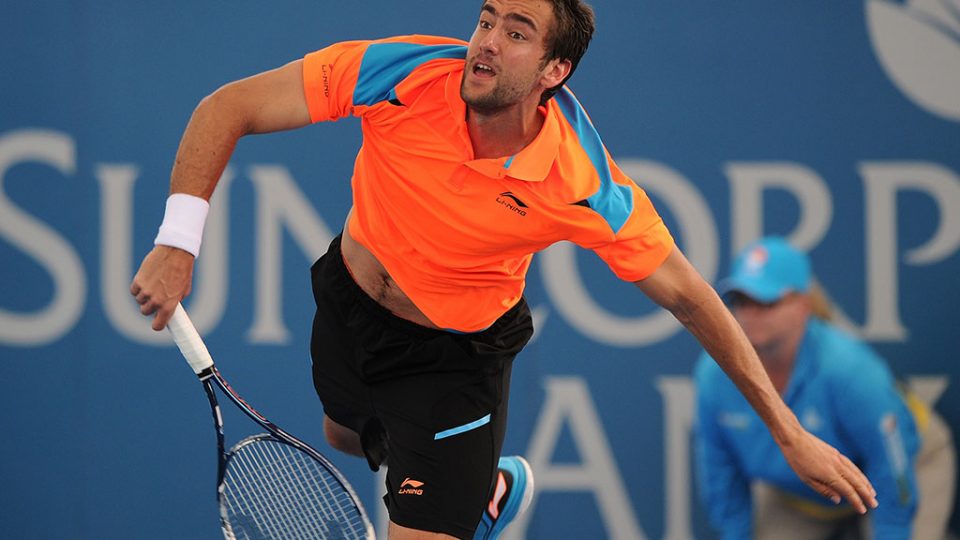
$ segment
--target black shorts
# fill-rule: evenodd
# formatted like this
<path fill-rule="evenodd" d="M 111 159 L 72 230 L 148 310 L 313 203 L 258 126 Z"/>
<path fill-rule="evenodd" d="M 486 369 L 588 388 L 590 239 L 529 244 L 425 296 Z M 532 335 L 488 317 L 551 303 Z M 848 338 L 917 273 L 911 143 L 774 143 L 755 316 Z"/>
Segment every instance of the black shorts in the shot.
<path fill-rule="evenodd" d="M 484 331 L 466 334 L 430 329 L 395 316 L 364 293 L 353 280 L 342 259 L 339 235 L 311 269 L 316 308 L 311 345 L 314 385 L 328 418 L 359 433 L 371 470 L 383 463 L 387 465 L 385 502 L 392 522 L 405 527 L 448 534 L 471 540 L 490 492 L 505 433 L 510 376 L 513 359 L 533 334 L 532 318 L 524 299 Z"/>

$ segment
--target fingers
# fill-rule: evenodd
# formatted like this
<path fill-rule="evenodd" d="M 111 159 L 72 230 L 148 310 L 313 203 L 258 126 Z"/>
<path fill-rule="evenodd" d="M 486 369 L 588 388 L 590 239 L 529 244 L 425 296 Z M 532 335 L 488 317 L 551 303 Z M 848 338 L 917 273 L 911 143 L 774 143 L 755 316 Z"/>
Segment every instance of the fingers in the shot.
<path fill-rule="evenodd" d="M 162 303 L 154 300 L 147 294 L 141 290 L 135 297 L 136 302 L 140 305 L 140 312 L 146 316 L 154 315 L 151 327 L 156 331 L 161 331 L 165 328 L 175 309 L 178 302 L 176 299 L 169 299 Z"/>
<path fill-rule="evenodd" d="M 140 307 L 140 312 L 145 316 L 153 316 L 152 327 L 155 331 L 162 331 L 166 326 L 178 303 L 190 293 L 194 259 L 193 255 L 181 250 L 164 246 L 156 246 L 144 259 L 130 286 L 130 292 Z"/>
<path fill-rule="evenodd" d="M 797 461 L 795 469 L 813 489 L 837 505 L 845 498 L 858 513 L 864 514 L 870 509 L 877 507 L 876 492 L 868 479 L 857 466 L 839 451 L 814 436 L 808 434 L 813 445 L 799 452 L 806 455 Z M 792 455 L 794 448 L 791 448 L 791 457 L 800 457 Z"/>
<path fill-rule="evenodd" d="M 811 483 L 813 488 L 824 497 L 831 500 L 835 504 L 839 504 L 842 499 L 839 493 L 837 492 L 828 485 L 820 482 L 815 481 Z"/>
<path fill-rule="evenodd" d="M 150 301 L 149 297 L 138 296 L 137 301 L 140 305 L 140 311 L 143 315 L 148 316 L 153 314 L 160 308 L 159 304 Z"/>
<path fill-rule="evenodd" d="M 152 325 L 153 330 L 158 331 L 162 331 L 167 325 L 176 307 L 176 303 L 174 303 L 172 307 L 159 309 L 156 312 Z"/>
<path fill-rule="evenodd" d="M 877 507 L 878 503 L 876 499 L 877 494 L 875 489 L 867 478 L 858 467 L 854 464 L 845 456 L 841 454 L 841 460 L 845 468 L 845 472 L 841 475 L 850 485 L 865 505 L 872 509 Z"/>
<path fill-rule="evenodd" d="M 840 503 L 842 499 L 846 499 L 858 513 L 865 514 L 870 509 L 876 508 L 878 504 L 875 490 L 860 470 L 845 457 L 841 455 L 842 459 L 841 470 L 837 472 L 833 478 L 825 482 L 821 481 L 812 482 L 816 490 L 825 497 L 831 500 L 836 504 Z"/>
<path fill-rule="evenodd" d="M 834 494 L 831 498 L 835 504 L 839 503 L 841 497 L 847 500 L 859 514 L 864 514 L 868 511 L 865 502 L 849 480 L 841 474 L 832 481 L 829 487 Z"/>
<path fill-rule="evenodd" d="M 140 312 L 144 315 L 149 315 L 155 312 L 159 306 L 155 303 L 151 301 L 151 296 L 139 283 L 136 278 L 130 286 L 130 293 L 134 296 L 135 300 L 140 306 Z"/>
<path fill-rule="evenodd" d="M 155 315 L 154 316 L 151 326 L 155 331 L 161 331 L 165 328 L 175 309 L 178 301 L 176 298 L 168 298 L 162 301 L 155 299 L 135 280 L 131 286 L 130 290 L 140 308 L 140 312 L 145 316 Z"/>
<path fill-rule="evenodd" d="M 143 292 L 139 292 L 135 297 L 136 302 L 141 306 L 140 310 L 143 315 L 149 315 L 153 313 L 158 307 L 150 301 L 150 297 Z"/>

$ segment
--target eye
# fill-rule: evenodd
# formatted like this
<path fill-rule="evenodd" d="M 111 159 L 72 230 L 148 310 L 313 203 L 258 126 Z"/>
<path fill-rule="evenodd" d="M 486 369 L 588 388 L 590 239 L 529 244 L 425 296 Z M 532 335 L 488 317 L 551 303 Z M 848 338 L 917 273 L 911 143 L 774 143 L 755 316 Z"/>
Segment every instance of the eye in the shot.
<path fill-rule="evenodd" d="M 518 32 L 514 31 L 515 32 L 509 32 L 508 34 L 512 39 L 519 40 L 526 40 L 526 37 L 522 34 Z"/>
<path fill-rule="evenodd" d="M 478 24 L 479 28 L 483 29 L 488 30 L 492 28 L 492 26 L 488 21 L 484 20 L 481 19 Z"/>

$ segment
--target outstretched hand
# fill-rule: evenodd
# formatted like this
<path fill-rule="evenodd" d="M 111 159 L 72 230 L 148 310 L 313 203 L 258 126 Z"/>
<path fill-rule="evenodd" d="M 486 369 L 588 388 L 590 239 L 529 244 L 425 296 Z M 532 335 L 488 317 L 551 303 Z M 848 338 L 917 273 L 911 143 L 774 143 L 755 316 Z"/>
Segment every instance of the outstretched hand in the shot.
<path fill-rule="evenodd" d="M 140 306 L 141 313 L 148 316 L 154 314 L 152 329 L 159 332 L 165 328 L 178 303 L 190 293 L 191 288 L 194 257 L 191 253 L 173 247 L 158 245 L 145 257 L 130 287 L 130 291 Z"/>
<path fill-rule="evenodd" d="M 803 481 L 820 494 L 838 504 L 844 498 L 862 515 L 869 509 L 877 508 L 876 492 L 870 482 L 857 466 L 837 450 L 810 433 L 804 431 L 792 440 L 781 445 L 781 449 L 788 463 Z"/>

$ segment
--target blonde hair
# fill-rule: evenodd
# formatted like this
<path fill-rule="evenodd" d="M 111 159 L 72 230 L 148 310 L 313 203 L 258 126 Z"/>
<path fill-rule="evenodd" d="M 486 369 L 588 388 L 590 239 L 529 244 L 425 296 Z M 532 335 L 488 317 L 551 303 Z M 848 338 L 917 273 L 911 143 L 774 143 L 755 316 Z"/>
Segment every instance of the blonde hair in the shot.
<path fill-rule="evenodd" d="M 813 316 L 821 320 L 829 322 L 833 319 L 833 307 L 823 288 L 817 282 L 812 282 L 808 294 L 811 305 L 811 312 Z"/>

